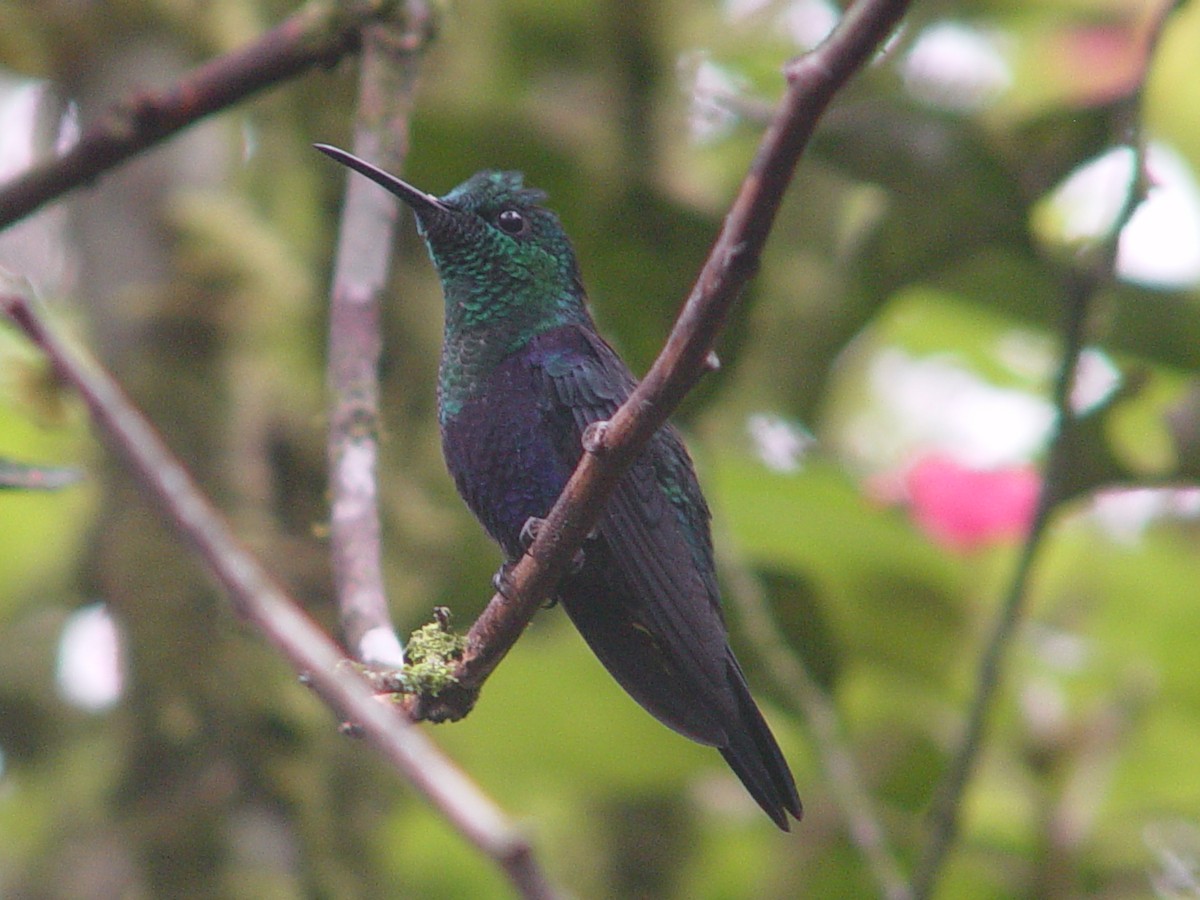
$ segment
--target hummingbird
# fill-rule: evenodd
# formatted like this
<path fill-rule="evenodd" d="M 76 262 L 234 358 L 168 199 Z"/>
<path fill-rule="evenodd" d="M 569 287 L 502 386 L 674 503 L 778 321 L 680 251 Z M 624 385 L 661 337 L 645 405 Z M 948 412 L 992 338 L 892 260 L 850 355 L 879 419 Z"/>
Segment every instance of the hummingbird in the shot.
<path fill-rule="evenodd" d="M 411 208 L 441 282 L 445 303 L 444 335 L 438 382 L 438 413 L 444 459 L 461 496 L 512 565 L 526 551 L 538 524 L 553 506 L 582 456 L 582 434 L 591 423 L 610 419 L 637 384 L 633 374 L 595 328 L 573 246 L 542 191 L 526 187 L 520 172 L 481 171 L 439 199 L 349 153 L 321 143 L 315 148 L 380 185 Z M 693 741 L 717 748 L 756 802 L 784 830 L 803 813 L 793 776 L 752 695 L 728 640 L 716 579 L 708 508 L 680 433 L 669 422 L 656 433 L 615 489 L 596 528 L 557 589 L 557 599 L 595 655 L 626 692 L 660 722 Z"/>

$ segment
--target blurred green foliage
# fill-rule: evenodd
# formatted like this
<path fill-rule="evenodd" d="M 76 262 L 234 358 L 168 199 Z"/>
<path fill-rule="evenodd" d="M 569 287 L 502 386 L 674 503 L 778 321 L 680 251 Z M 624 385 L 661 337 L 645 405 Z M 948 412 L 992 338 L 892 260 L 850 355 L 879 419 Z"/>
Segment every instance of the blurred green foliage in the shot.
<path fill-rule="evenodd" d="M 1138 0 L 918 3 L 889 53 L 857 78 L 831 108 L 784 205 L 760 272 L 719 348 L 723 362 L 680 411 L 712 505 L 724 561 L 734 642 L 800 782 L 807 817 L 789 836 L 775 832 L 714 754 L 659 727 L 614 685 L 556 609 L 541 614 L 463 723 L 435 729 L 435 737 L 530 833 L 555 881 L 583 897 L 863 897 L 877 890 L 843 823 L 794 691 L 742 630 L 742 603 L 765 599 L 784 642 L 826 690 L 903 868 L 920 853 L 927 807 L 965 713 L 982 636 L 1012 575 L 1017 547 L 1010 537 L 958 552 L 939 545 L 913 524 L 893 488 L 907 462 L 937 443 L 880 389 L 880 360 L 935 361 L 964 380 L 1043 402 L 1050 396 L 1071 256 L 1032 229 L 1034 210 L 1069 173 L 1128 138 L 1125 96 L 1136 80 L 1151 4 Z M 239 627 L 211 585 L 89 433 L 82 413 L 11 331 L 0 330 L 0 457 L 87 468 L 87 483 L 55 494 L 0 492 L 0 897 L 503 897 L 505 881 L 370 754 L 349 740 L 263 644 Z M 1142 519 L 1092 502 L 1103 488 L 1193 483 L 1200 467 L 1196 373 L 1200 312 L 1196 287 L 1122 282 L 1103 287 L 1088 329 L 1118 384 L 1092 411 L 1073 461 L 1072 502 L 1056 516 L 1037 565 L 1027 615 L 939 897 L 1145 897 L 1173 853 L 1196 867 L 1200 851 L 1200 612 L 1195 497 L 1145 495 Z M 0 263 L 30 278 L 54 316 L 111 365 L 249 541 L 325 625 L 334 623 L 324 542 L 323 313 L 344 173 L 308 149 L 313 140 L 349 145 L 357 66 L 350 59 L 331 72 L 308 75 L 212 120 L 0 237 Z M 441 194 L 481 167 L 520 169 L 545 190 L 575 241 L 599 323 L 638 372 L 655 356 L 749 161 L 804 18 L 831 12 L 819 3 L 461 2 L 437 6 L 438 36 L 424 63 L 406 178 Z M 459 502 L 442 467 L 433 411 L 442 301 L 422 246 L 405 223 L 385 327 L 383 489 L 389 588 L 401 628 L 416 628 L 441 604 L 466 624 L 486 599 L 497 556 Z M 51 121 L 73 109 L 85 123 L 136 85 L 166 85 L 199 62 L 245 43 L 294 9 L 272 0 L 75 3 L 20 0 L 0 4 L 0 60 L 6 84 L 38 78 Z M 1166 29 L 1147 83 L 1144 133 L 1200 172 L 1200 5 L 1185 2 Z M 123 632 L 124 695 L 116 706 L 92 713 L 68 705 L 55 685 L 59 633 L 70 611 L 97 600 L 106 602 Z M 1002 62 L 1003 81 L 975 102 L 913 74 L 909 53 L 934 27 L 950 24 L 984 40 Z M 747 431 L 751 415 L 810 427 L 819 445 L 796 469 L 767 466 Z M 56 270 L 22 250 L 23 228 L 68 260 Z M 1042 460 L 1045 436 L 1000 465 Z M 697 106 L 713 116 L 702 136 L 691 127 Z"/>

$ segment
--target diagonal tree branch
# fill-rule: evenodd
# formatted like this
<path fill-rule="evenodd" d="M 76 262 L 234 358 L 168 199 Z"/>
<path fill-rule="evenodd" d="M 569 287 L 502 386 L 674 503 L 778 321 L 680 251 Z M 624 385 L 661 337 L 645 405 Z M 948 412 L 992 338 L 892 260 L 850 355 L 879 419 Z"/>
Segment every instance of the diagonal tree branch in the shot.
<path fill-rule="evenodd" d="M 871 57 L 898 24 L 910 0 L 861 0 L 850 7 L 828 39 L 811 53 L 790 62 L 785 69 L 787 88 L 706 262 L 661 354 L 632 395 L 607 424 L 589 429 L 584 442 L 586 451 L 569 483 L 547 517 L 528 553 L 512 569 L 508 595 L 497 593 L 469 631 L 466 651 L 456 670 L 459 685 L 433 698 L 420 697 L 412 708 L 415 716 L 438 720 L 459 718 L 468 711 L 480 688 L 551 593 L 575 553 L 597 521 L 605 503 L 625 470 L 708 366 L 713 345 L 741 291 L 758 267 L 760 255 L 800 156 L 832 97 Z"/>
<path fill-rule="evenodd" d="M 931 898 L 947 857 L 957 837 L 959 811 L 985 739 L 988 719 L 1003 678 L 1005 663 L 1023 613 L 1033 569 L 1051 519 L 1061 503 L 1069 497 L 1070 471 L 1075 458 L 1078 417 L 1072 405 L 1072 392 L 1086 338 L 1086 326 L 1098 292 L 1114 278 L 1120 234 L 1144 198 L 1148 183 L 1145 170 L 1145 145 L 1140 123 L 1144 86 L 1156 48 L 1170 14 L 1180 5 L 1174 0 L 1164 3 L 1151 23 L 1146 38 L 1141 75 L 1134 90 L 1123 101 L 1126 127 L 1116 140 L 1129 143 L 1134 151 L 1133 175 L 1122 206 L 1107 235 L 1064 274 L 1062 289 L 1064 305 L 1063 352 L 1053 396 L 1058 425 L 1049 450 L 1041 489 L 1028 535 L 1024 542 L 1013 576 L 985 645 L 975 679 L 975 691 L 964 730 L 930 812 L 930 832 L 913 876 L 914 898 Z"/>
<path fill-rule="evenodd" d="M 498 594 L 474 626 L 458 673 L 466 694 L 473 694 L 499 662 L 558 580 L 624 470 L 707 367 L 713 344 L 744 285 L 753 274 L 788 183 L 820 116 L 836 92 L 873 54 L 907 10 L 908 0 L 858 0 L 825 44 L 787 66 L 787 92 L 665 349 L 636 392 L 607 425 L 589 432 L 584 459 L 527 555 L 514 567 L 512 601 Z M 259 627 L 337 711 L 359 724 L 369 739 L 435 803 L 472 843 L 497 860 L 524 896 L 553 895 L 528 848 L 492 803 L 419 732 L 399 722 L 356 677 L 337 666 L 340 654 L 238 542 L 164 445 L 107 374 L 77 357 L 46 328 L 21 297 L 0 297 L 0 308 L 48 354 L 61 375 L 79 389 L 109 440 L 136 471 L 232 596 L 237 612 Z M 64 155 L 0 188 L 0 228 L 5 226 L 210 113 L 313 66 L 327 64 L 358 48 L 361 26 L 395 13 L 400 2 L 367 1 L 335 7 L 319 4 L 295 16 L 247 49 L 213 61 L 166 92 L 138 95 L 113 108 Z"/>
<path fill-rule="evenodd" d="M 359 178 L 348 178 L 331 290 L 328 368 L 330 419 L 328 450 L 331 501 L 330 540 L 335 591 L 344 640 L 352 656 L 365 663 L 398 666 L 404 663 L 403 650 L 391 620 L 382 575 L 376 469 L 378 454 L 379 407 L 380 307 L 391 263 L 398 207 L 395 199 Z M 374 25 L 365 30 L 354 151 L 398 171 L 408 148 L 408 124 L 416 87 L 419 59 L 431 35 L 432 21 L 424 3 L 408 2 L 406 22 Z"/>
<path fill-rule="evenodd" d="M 0 228 L 4 228 L 67 192 L 95 180 L 100 175 L 211 113 L 233 106 L 256 92 L 315 67 L 330 67 L 344 56 L 359 49 L 363 26 L 397 15 L 403 6 L 401 0 L 322 0 L 310 4 L 247 47 L 212 60 L 170 88 L 135 94 L 114 105 L 106 114 L 86 128 L 76 144 L 60 156 L 30 170 L 0 187 Z"/>
<path fill-rule="evenodd" d="M 214 576 L 228 592 L 236 613 L 259 629 L 339 716 L 354 721 L 365 737 L 436 807 L 470 843 L 497 862 L 523 897 L 543 900 L 557 896 L 532 856 L 531 847 L 497 807 L 427 736 L 378 700 L 359 676 L 343 665 L 341 650 L 320 630 L 233 535 L 227 523 L 208 502 L 188 472 L 107 372 L 71 349 L 49 330 L 21 295 L 0 295 L 0 313 L 19 327 L 49 358 L 59 376 L 79 391 L 105 438 L 157 501 L 178 531 L 190 542 Z"/>

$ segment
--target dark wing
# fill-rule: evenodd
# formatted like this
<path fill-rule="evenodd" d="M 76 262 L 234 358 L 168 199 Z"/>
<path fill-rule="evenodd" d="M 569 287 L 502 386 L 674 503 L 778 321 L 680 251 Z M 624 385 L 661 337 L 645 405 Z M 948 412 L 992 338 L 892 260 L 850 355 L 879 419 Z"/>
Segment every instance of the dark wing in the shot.
<path fill-rule="evenodd" d="M 696 741 L 716 746 L 752 795 L 780 828 L 787 829 L 787 812 L 799 819 L 802 810 L 793 778 L 775 740 L 751 696 L 742 671 L 728 645 L 715 579 L 708 510 L 678 431 L 668 425 L 661 428 L 618 485 L 598 526 L 598 538 L 585 546 L 585 570 L 560 586 L 562 604 L 596 655 L 627 692 L 660 721 Z M 547 381 L 543 394 L 549 433 L 559 436 L 557 451 L 568 466 L 575 467 L 581 454 L 581 436 L 590 423 L 610 418 L 635 387 L 635 380 L 613 350 L 593 333 L 574 327 L 558 329 L 541 344 L 537 364 Z"/>
<path fill-rule="evenodd" d="M 562 587 L 563 604 L 598 657 L 630 694 L 665 724 L 696 740 L 721 747 L 728 743 L 727 724 L 738 720 L 737 698 L 729 682 L 727 640 L 715 583 L 708 513 L 683 442 L 669 424 L 657 433 L 617 487 L 598 526 L 599 539 L 585 547 L 586 571 Z M 636 384 L 617 354 L 597 336 L 575 328 L 557 336 L 555 350 L 544 355 L 541 368 L 550 383 L 548 415 L 564 418 L 553 431 L 564 436 L 560 450 L 572 466 L 579 459 L 581 434 L 591 422 L 610 418 Z"/>

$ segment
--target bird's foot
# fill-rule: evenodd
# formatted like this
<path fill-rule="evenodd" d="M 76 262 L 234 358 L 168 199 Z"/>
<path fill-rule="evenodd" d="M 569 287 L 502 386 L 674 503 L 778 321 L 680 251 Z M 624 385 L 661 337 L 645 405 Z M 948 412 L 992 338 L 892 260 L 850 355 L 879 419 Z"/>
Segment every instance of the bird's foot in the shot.
<path fill-rule="evenodd" d="M 541 528 L 545 523 L 545 519 L 537 517 L 529 517 L 525 522 L 519 535 L 519 540 L 524 551 L 528 552 L 538 535 Z M 572 576 L 578 574 L 584 567 L 586 559 L 583 549 L 578 549 L 572 559 L 567 574 Z M 595 532 L 588 534 L 588 539 L 595 538 Z"/>
<path fill-rule="evenodd" d="M 492 578 L 492 584 L 495 591 L 503 596 L 507 599 L 511 600 L 513 596 L 513 585 L 511 575 L 513 564 L 506 562 L 501 564 L 497 571 Z"/>
<path fill-rule="evenodd" d="M 493 589 L 508 600 L 513 601 L 515 592 L 511 574 L 515 563 L 504 562 L 493 576 L 492 581 Z M 548 609 L 557 605 L 559 597 L 553 596 L 544 603 L 543 608 Z"/>
<path fill-rule="evenodd" d="M 528 552 L 538 535 L 542 526 L 544 525 L 545 519 L 537 517 L 529 517 L 523 525 L 519 535 L 519 541 L 523 550 Z"/>

